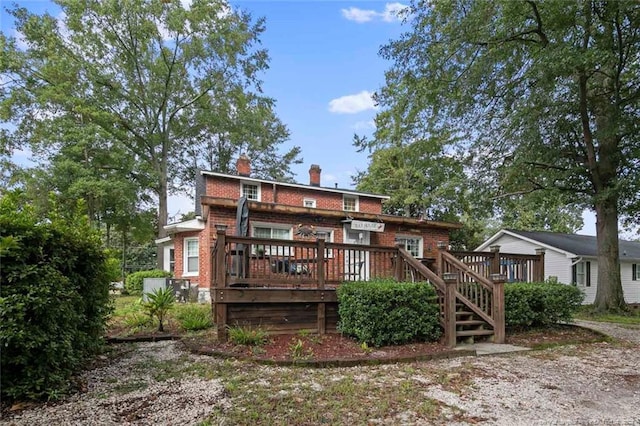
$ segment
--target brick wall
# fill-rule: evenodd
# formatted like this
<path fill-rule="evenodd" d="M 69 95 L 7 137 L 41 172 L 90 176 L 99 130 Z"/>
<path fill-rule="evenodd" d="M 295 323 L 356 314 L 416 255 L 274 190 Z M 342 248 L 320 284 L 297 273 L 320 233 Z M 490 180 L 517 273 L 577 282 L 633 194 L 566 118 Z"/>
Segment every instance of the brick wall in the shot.
<path fill-rule="evenodd" d="M 274 203 L 299 207 L 303 207 L 305 198 L 316 199 L 316 208 L 343 211 L 343 194 L 331 192 L 316 190 L 312 188 L 303 188 L 284 186 L 276 184 L 274 193 L 274 184 L 260 183 L 261 201 L 267 203 Z M 206 176 L 206 195 L 214 197 L 223 198 L 236 199 L 240 197 L 241 189 L 241 181 L 236 179 L 213 176 Z M 363 196 L 359 196 L 359 211 L 367 213 L 378 214 L 382 214 L 382 200 L 375 198 Z"/>

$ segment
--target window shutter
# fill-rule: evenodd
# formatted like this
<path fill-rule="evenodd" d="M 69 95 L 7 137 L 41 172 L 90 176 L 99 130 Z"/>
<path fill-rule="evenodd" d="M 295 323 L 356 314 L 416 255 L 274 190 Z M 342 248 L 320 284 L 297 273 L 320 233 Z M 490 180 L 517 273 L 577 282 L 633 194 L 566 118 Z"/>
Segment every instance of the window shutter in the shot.
<path fill-rule="evenodd" d="M 573 265 L 572 266 L 572 282 L 573 284 L 577 284 L 577 265 L 575 264 Z"/>
<path fill-rule="evenodd" d="M 635 281 L 637 280 L 637 269 L 638 265 L 636 264 L 632 264 L 632 280 Z"/>
<path fill-rule="evenodd" d="M 586 262 L 586 279 L 585 277 L 586 286 L 589 287 L 591 286 L 591 267 L 590 269 L 591 262 L 587 261 L 589 262 Z"/>

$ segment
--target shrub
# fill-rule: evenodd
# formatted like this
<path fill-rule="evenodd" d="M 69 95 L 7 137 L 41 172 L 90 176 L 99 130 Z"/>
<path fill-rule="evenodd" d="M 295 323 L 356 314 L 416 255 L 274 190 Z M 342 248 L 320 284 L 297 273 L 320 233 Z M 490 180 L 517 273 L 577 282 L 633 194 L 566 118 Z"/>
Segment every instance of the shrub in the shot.
<path fill-rule="evenodd" d="M 151 293 L 147 293 L 148 301 L 143 304 L 143 307 L 150 317 L 158 319 L 159 324 L 158 331 L 163 332 L 164 330 L 164 320 L 168 312 L 173 308 L 175 302 L 174 289 L 169 287 L 170 288 L 164 288 L 154 289 Z"/>
<path fill-rule="evenodd" d="M 128 294 L 135 295 L 139 296 L 142 295 L 143 289 L 144 278 L 169 278 L 173 275 L 171 273 L 163 270 L 155 269 L 154 270 L 142 271 L 137 272 L 129 274 L 126 278 L 125 283 L 125 288 Z"/>
<path fill-rule="evenodd" d="M 348 282 L 338 288 L 339 313 L 340 319 L 339 328 L 341 332 L 356 337 L 359 341 L 378 346 L 393 344 L 402 344 L 413 341 L 433 341 L 439 338 L 442 332 L 439 322 L 439 309 L 435 291 L 431 286 L 420 283 L 399 283 L 389 280 L 380 280 L 369 282 Z"/>
<path fill-rule="evenodd" d="M 76 212 L 66 219 L 56 214 L 55 205 L 47 219 L 37 215 L 18 193 L 6 193 L 0 200 L 0 251 L 2 255 L 2 270 L 0 288 L 0 303 L 1 395 L 9 399 L 35 399 L 53 397 L 66 390 L 71 376 L 83 363 L 100 350 L 108 316 L 110 312 L 109 279 L 105 256 L 99 236 L 90 227 L 87 220 Z"/>
<path fill-rule="evenodd" d="M 206 329 L 212 326 L 211 304 L 191 304 L 179 305 L 176 310 L 175 316 L 180 325 L 181 328 L 188 331 L 196 331 Z"/>
<path fill-rule="evenodd" d="M 542 283 L 514 283 L 505 285 L 505 321 L 507 327 L 514 327 L 547 326 L 562 321 L 570 321 L 575 313 L 579 310 L 584 296 L 580 289 L 574 286 L 549 281 Z"/>
<path fill-rule="evenodd" d="M 228 332 L 229 340 L 235 344 L 253 346 L 263 345 L 267 340 L 267 332 L 260 328 L 256 328 L 236 326 L 228 327 Z"/>

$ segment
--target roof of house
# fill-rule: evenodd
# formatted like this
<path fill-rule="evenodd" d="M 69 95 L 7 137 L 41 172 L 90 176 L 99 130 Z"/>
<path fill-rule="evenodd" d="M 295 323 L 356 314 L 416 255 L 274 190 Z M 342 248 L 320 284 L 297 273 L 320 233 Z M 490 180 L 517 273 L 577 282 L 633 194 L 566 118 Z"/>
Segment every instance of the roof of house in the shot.
<path fill-rule="evenodd" d="M 363 196 L 387 200 L 391 198 L 390 196 L 378 194 L 369 193 L 347 189 L 326 187 L 295 183 L 270 180 L 265 179 L 255 178 L 232 174 L 225 174 L 216 172 L 204 171 L 199 172 L 203 175 L 233 179 L 241 181 L 265 183 L 268 184 L 276 184 L 282 186 L 320 191 L 354 195 Z"/>
<path fill-rule="evenodd" d="M 519 236 L 527 240 L 540 243 L 545 246 L 555 248 L 568 254 L 587 257 L 597 257 L 597 240 L 595 236 L 580 235 L 538 231 L 522 231 L 510 229 L 504 229 L 482 244 L 482 249 L 490 244 L 503 234 L 509 234 L 513 236 Z M 620 259 L 640 259 L 640 242 L 636 242 L 623 240 L 619 240 Z"/>

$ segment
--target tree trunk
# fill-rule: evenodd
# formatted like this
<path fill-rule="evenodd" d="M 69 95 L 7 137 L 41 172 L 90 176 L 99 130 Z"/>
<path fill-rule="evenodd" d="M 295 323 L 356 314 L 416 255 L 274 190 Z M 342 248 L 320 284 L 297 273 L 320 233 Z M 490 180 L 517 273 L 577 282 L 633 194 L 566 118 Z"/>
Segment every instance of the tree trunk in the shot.
<path fill-rule="evenodd" d="M 163 174 L 160 177 L 158 196 L 159 200 L 158 221 L 158 239 L 163 238 L 167 236 L 167 233 L 164 227 L 167 225 L 168 217 L 168 187 L 166 169 L 166 167 Z M 157 269 L 164 269 L 164 249 L 163 245 L 157 245 Z"/>
<path fill-rule="evenodd" d="M 597 221 L 596 225 L 598 249 L 598 265 L 596 297 L 594 304 L 595 310 L 599 312 L 626 310 L 621 280 L 619 256 L 618 231 L 618 219 L 617 200 L 612 200 L 613 197 L 604 197 L 596 200 L 595 205 Z"/>

